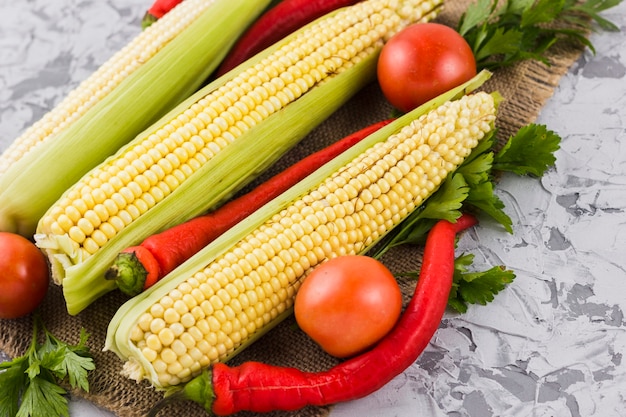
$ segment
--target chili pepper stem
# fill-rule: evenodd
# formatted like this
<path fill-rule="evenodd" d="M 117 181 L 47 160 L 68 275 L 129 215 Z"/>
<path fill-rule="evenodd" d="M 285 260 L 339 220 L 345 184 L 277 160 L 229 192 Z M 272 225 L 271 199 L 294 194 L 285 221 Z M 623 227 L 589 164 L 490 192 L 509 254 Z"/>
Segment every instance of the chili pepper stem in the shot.
<path fill-rule="evenodd" d="M 141 26 L 143 30 L 144 30 L 158 20 L 156 17 L 149 12 L 146 12 L 143 17 L 142 19 Z"/>
<path fill-rule="evenodd" d="M 207 413 L 212 414 L 212 407 L 215 397 L 212 381 L 212 369 L 210 368 L 203 371 L 200 376 L 195 378 L 183 388 L 181 395 L 182 395 L 189 400 L 201 404 Z"/>
<path fill-rule="evenodd" d="M 120 291 L 130 296 L 136 295 L 142 292 L 148 273 L 135 252 L 121 252 L 115 262 L 106 272 L 105 277 L 108 280 L 114 280 Z"/>
<path fill-rule="evenodd" d="M 214 414 L 211 408 L 215 398 L 212 382 L 212 369 L 204 369 L 202 373 L 187 383 L 181 388 L 167 391 L 165 396 L 152 407 L 149 411 L 146 417 L 156 417 L 159 412 L 171 403 L 181 401 L 192 401 L 202 406 L 208 414 L 212 415 Z"/>

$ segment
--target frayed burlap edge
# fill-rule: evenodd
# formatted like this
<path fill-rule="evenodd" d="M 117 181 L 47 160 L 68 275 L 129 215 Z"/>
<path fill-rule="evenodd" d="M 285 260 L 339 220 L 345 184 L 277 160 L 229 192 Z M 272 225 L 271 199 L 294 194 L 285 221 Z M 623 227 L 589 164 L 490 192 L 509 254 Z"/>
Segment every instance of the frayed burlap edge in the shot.
<path fill-rule="evenodd" d="M 72 392 L 73 395 L 82 397 L 122 417 L 142 417 L 152 405 L 161 398 L 161 394 L 144 384 L 131 381 L 119 374 L 122 363 L 113 353 L 102 351 L 108 322 L 124 298 L 118 294 L 108 294 L 76 317 L 69 316 L 65 310 L 61 289 L 52 285 L 49 294 L 39 311 L 47 327 L 59 337 L 71 343 L 76 343 L 81 326 L 91 334 L 89 341 L 97 366 L 90 378 L 90 393 Z M 561 78 L 584 51 L 583 45 L 557 44 L 550 53 L 550 66 L 537 62 L 527 62 L 498 72 L 483 88 L 488 91 L 499 91 L 504 98 L 497 123 L 502 141 L 523 126 L 535 120 L 544 104 L 552 95 Z M 276 166 L 260 177 L 260 181 L 292 162 L 334 140 L 373 122 L 390 116 L 392 109 L 385 101 L 376 85 L 370 85 L 308 136 L 301 144 L 286 155 Z M 328 356 L 298 330 L 290 317 L 233 360 L 235 364 L 247 360 L 256 360 L 313 371 L 327 369 L 338 362 Z M 12 356 L 22 355 L 29 345 L 32 332 L 32 316 L 19 319 L 0 321 L 0 349 Z M 421 260 L 421 248 L 402 247 L 384 257 L 384 262 L 395 272 L 418 270 Z M 331 407 L 309 407 L 295 412 L 276 412 L 265 415 L 273 417 L 323 417 L 329 414 Z M 200 406 L 190 403 L 182 403 L 167 408 L 160 415 L 177 415 L 190 417 L 206 415 Z M 453 26 L 469 1 L 450 2 L 438 20 Z M 406 301 L 410 296 L 415 284 L 409 281 L 401 281 Z M 252 417 L 252 413 L 240 413 L 238 417 Z"/>

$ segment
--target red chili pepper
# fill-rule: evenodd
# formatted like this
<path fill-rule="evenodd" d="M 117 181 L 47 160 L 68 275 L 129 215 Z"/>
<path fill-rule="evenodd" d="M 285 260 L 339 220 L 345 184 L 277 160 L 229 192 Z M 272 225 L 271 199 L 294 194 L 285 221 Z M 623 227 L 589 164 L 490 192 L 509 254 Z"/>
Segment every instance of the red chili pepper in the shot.
<path fill-rule="evenodd" d="M 217 77 L 222 75 L 254 55 L 305 25 L 322 16 L 336 9 L 354 4 L 361 0 L 283 0 L 264 14 L 240 37 L 216 72 Z"/>
<path fill-rule="evenodd" d="M 368 126 L 304 158 L 268 180 L 246 194 L 227 203 L 215 211 L 195 218 L 147 238 L 140 245 L 127 248 L 119 254 L 114 263 L 106 274 L 107 279 L 116 280 L 120 290 L 129 295 L 133 296 L 148 288 L 211 242 L 262 206 L 341 153 L 380 128 L 391 122 L 391 118 Z"/>
<path fill-rule="evenodd" d="M 207 412 L 217 415 L 229 415 L 239 411 L 266 412 L 278 410 L 292 411 L 309 405 L 322 406 L 364 397 L 380 388 L 415 362 L 438 328 L 448 303 L 448 296 L 453 282 L 456 234 L 477 223 L 472 215 L 465 214 L 454 224 L 443 219 L 434 225 L 427 237 L 420 276 L 413 297 L 394 329 L 371 350 L 345 361 L 326 371 L 315 373 L 301 371 L 297 369 L 269 365 L 257 362 L 247 362 L 235 367 L 217 363 L 190 382 L 181 390 L 161 401 L 149 415 L 153 415 L 166 404 L 176 398 L 194 401 L 202 405 Z"/>
<path fill-rule="evenodd" d="M 164 15 L 173 8 L 177 5 L 183 1 L 181 0 L 155 0 L 152 5 L 145 14 L 142 20 L 142 26 L 144 29 L 149 26 Z"/>

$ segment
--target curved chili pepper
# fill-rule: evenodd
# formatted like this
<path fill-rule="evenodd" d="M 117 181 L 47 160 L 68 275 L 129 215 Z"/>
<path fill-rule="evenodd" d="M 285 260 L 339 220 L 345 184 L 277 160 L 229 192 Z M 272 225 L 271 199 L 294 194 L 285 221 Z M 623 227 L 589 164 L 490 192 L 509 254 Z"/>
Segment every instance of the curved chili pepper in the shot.
<path fill-rule="evenodd" d="M 237 41 L 216 72 L 217 77 L 222 75 L 262 50 L 266 48 L 310 22 L 336 9 L 354 4 L 361 0 L 283 0 L 260 17 Z"/>
<path fill-rule="evenodd" d="M 233 414 L 239 411 L 266 412 L 278 410 L 296 410 L 309 405 L 322 406 L 364 397 L 380 388 L 415 362 L 427 345 L 438 328 L 448 303 L 448 296 L 453 282 L 456 238 L 456 234 L 477 223 L 476 218 L 465 213 L 454 224 L 442 219 L 432 228 L 427 237 L 419 279 L 413 296 L 402 316 L 391 332 L 370 350 L 322 372 L 304 372 L 296 368 L 275 366 L 252 361 L 233 367 L 221 363 L 217 363 L 190 382 L 181 390 L 163 399 L 148 415 L 152 416 L 167 403 L 178 398 L 198 402 L 210 413 L 221 416 Z"/>
<path fill-rule="evenodd" d="M 369 135 L 392 121 L 388 119 L 370 125 L 302 159 L 247 193 L 229 202 L 212 212 L 195 218 L 147 238 L 137 246 L 130 247 L 121 252 L 105 275 L 107 279 L 116 281 L 121 291 L 132 297 L 153 285 L 164 276 L 218 237 L 265 204 L 289 188 L 324 164 Z"/>

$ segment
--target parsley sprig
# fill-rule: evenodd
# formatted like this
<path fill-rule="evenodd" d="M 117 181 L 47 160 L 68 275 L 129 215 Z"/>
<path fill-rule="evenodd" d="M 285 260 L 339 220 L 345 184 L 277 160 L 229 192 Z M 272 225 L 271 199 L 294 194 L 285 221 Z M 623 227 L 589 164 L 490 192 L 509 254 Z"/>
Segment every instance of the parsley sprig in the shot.
<path fill-rule="evenodd" d="M 474 254 L 464 254 L 455 259 L 455 268 L 452 287 L 448 301 L 448 306 L 461 313 L 467 312 L 468 304 L 476 304 L 485 305 L 493 300 L 496 295 L 515 279 L 515 274 L 511 271 L 500 265 L 495 266 L 486 271 L 474 272 L 469 270 L 474 258 Z"/>
<path fill-rule="evenodd" d="M 499 151 L 495 152 L 496 129 L 489 133 L 455 171 L 445 180 L 437 191 L 373 249 L 367 255 L 379 259 L 388 251 L 394 247 L 406 244 L 423 244 L 428 232 L 437 221 L 444 219 L 453 222 L 461 215 L 462 209 L 492 218 L 508 232 L 512 233 L 512 220 L 504 210 L 504 204 L 495 193 L 495 181 L 497 173 L 510 172 L 518 175 L 541 176 L 555 163 L 554 153 L 559 149 L 561 138 L 554 132 L 539 124 L 530 124 L 521 128 Z M 455 277 L 448 304 L 452 308 L 460 312 L 465 312 L 468 304 L 485 304 L 493 300 L 493 297 L 515 278 L 515 274 L 501 266 L 494 267 L 486 271 L 470 272 L 468 267 L 472 264 L 473 255 L 462 255 L 455 260 Z M 417 278 L 420 274 L 414 270 L 399 275 Z"/>
<path fill-rule="evenodd" d="M 81 328 L 79 343 L 73 346 L 60 340 L 47 330 L 40 318 L 36 316 L 33 325 L 33 334 L 31 342 L 27 351 L 24 355 L 0 364 L 0 417 L 25 417 L 52 416 L 69 417 L 68 401 L 66 397 L 67 391 L 60 384 L 68 380 L 71 387 L 89 392 L 88 373 L 95 368 L 95 364 L 90 354 L 87 344 L 88 334 Z M 39 343 L 40 334 L 43 336 L 43 342 Z"/>
<path fill-rule="evenodd" d="M 593 21 L 604 30 L 615 31 L 619 28 L 608 20 L 600 16 L 600 13 L 619 4 L 622 0 L 587 0 L 582 2 L 578 0 L 507 0 L 503 2 L 495 0 L 478 0 L 468 7 L 458 23 L 457 31 L 468 41 L 474 53 L 478 69 L 495 69 L 508 66 L 523 60 L 532 59 L 549 64 L 545 53 L 560 39 L 567 39 L 581 42 L 595 52 L 594 48 L 587 36 L 589 31 L 593 29 Z"/>

